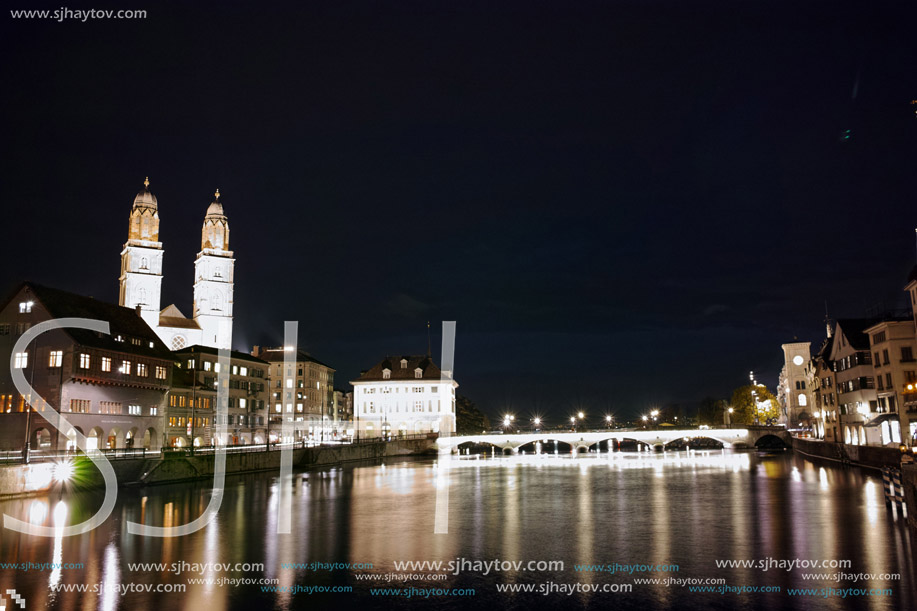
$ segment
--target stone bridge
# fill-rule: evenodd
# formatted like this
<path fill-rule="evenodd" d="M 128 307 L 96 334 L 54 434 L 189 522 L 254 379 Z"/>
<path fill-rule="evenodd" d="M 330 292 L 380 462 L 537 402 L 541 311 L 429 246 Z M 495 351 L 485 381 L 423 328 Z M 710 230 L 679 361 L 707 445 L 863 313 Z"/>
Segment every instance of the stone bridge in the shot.
<path fill-rule="evenodd" d="M 506 434 L 481 434 L 441 437 L 437 439 L 436 446 L 440 452 L 456 452 L 458 447 L 467 444 L 480 445 L 489 444 L 505 453 L 517 453 L 520 447 L 532 444 L 534 452 L 537 442 L 541 442 L 541 452 L 550 452 L 555 441 L 570 445 L 574 453 L 586 452 L 601 447 L 596 445 L 605 442 L 604 448 L 618 449 L 622 442 L 636 442 L 638 446 L 661 451 L 674 442 L 683 442 L 690 447 L 692 440 L 710 439 L 722 443 L 725 448 L 747 448 L 772 445 L 778 440 L 788 447 L 791 445 L 791 437 L 784 427 L 748 425 L 744 427 L 693 429 L 612 429 L 596 431 L 571 432 L 547 431 Z"/>

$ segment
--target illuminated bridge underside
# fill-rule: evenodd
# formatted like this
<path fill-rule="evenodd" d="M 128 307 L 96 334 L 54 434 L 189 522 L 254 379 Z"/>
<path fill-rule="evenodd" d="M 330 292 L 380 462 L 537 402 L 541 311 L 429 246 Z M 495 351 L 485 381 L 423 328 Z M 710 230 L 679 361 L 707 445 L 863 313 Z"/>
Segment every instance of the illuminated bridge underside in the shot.
<path fill-rule="evenodd" d="M 755 446 L 756 442 L 766 436 L 773 436 L 790 445 L 790 435 L 781 427 L 749 426 L 748 427 L 729 429 L 630 430 L 620 429 L 604 431 L 576 432 L 551 432 L 507 434 L 485 434 L 447 437 L 439 437 L 436 444 L 441 452 L 454 451 L 457 446 L 468 443 L 481 444 L 490 444 L 503 450 L 516 450 L 521 446 L 534 442 L 558 441 L 571 445 L 574 451 L 578 452 L 600 442 L 614 440 L 616 445 L 626 440 L 634 441 L 650 446 L 664 446 L 675 441 L 685 439 L 699 438 L 713 439 L 722 443 L 726 448 Z"/>

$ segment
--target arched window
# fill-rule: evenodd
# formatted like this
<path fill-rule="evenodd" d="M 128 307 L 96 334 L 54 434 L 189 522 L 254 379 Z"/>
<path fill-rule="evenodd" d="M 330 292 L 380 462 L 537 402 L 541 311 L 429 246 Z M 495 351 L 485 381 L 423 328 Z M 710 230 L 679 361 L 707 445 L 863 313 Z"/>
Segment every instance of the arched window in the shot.
<path fill-rule="evenodd" d="M 142 257 L 140 263 L 140 269 L 143 270 L 148 270 L 149 268 L 148 260 L 146 257 Z"/>
<path fill-rule="evenodd" d="M 137 292 L 138 297 L 137 300 L 137 304 L 147 305 L 147 294 L 145 288 L 139 288 Z"/>
<path fill-rule="evenodd" d="M 798 397 L 798 404 L 803 407 L 807 406 L 807 398 L 805 394 L 799 394 Z"/>
<path fill-rule="evenodd" d="M 222 310 L 222 297 L 218 292 L 214 292 L 211 299 L 211 309 L 217 311 Z"/>

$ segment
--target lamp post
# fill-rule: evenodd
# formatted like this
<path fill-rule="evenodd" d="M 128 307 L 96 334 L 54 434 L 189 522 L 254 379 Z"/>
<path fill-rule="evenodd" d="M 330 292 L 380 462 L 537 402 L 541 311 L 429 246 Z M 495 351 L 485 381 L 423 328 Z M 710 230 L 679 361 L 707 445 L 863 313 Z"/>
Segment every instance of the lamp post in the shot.
<path fill-rule="evenodd" d="M 606 415 L 605 418 L 606 426 L 607 428 L 611 428 L 613 420 L 613 416 L 609 415 Z"/>
<path fill-rule="evenodd" d="M 734 408 L 730 407 L 724 412 L 724 417 L 725 423 L 727 426 L 731 426 L 731 416 L 734 412 Z"/>
<path fill-rule="evenodd" d="M 541 423 L 541 419 L 540 417 L 536 417 L 532 420 L 535 430 L 539 430 Z"/>

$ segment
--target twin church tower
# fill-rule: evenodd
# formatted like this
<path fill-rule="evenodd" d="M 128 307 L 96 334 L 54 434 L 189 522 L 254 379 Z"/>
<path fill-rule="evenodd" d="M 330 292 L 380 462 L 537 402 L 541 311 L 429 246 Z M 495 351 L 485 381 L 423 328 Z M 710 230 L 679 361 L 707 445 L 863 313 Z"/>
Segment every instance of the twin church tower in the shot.
<path fill-rule="evenodd" d="M 195 344 L 217 348 L 231 348 L 232 334 L 234 257 L 229 248 L 229 227 L 218 190 L 205 215 L 202 231 L 201 250 L 196 256 L 192 319 L 187 318 L 174 304 L 160 310 L 163 250 L 159 237 L 159 220 L 157 199 L 149 190 L 149 179 L 144 180 L 144 188 L 135 197 L 130 216 L 128 239 L 121 254 L 121 268 L 119 302 L 122 307 L 139 308 L 139 313 L 169 349 L 176 350 Z"/>

